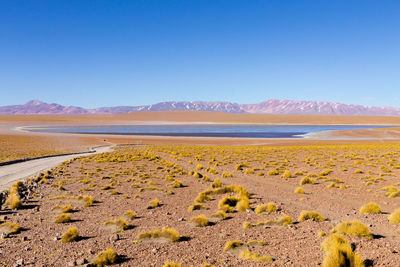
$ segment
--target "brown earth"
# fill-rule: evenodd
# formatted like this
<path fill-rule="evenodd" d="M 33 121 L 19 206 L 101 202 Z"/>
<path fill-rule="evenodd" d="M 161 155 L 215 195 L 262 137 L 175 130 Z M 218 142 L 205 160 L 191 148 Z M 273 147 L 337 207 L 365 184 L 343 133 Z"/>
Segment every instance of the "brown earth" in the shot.
<path fill-rule="evenodd" d="M 144 146 L 122 147 L 111 153 L 77 159 L 62 165 L 37 189 L 37 195 L 24 204 L 24 208 L 16 211 L 4 210 L 0 212 L 9 221 L 18 223 L 24 230 L 0 241 L 3 264 L 11 265 L 21 258 L 27 266 L 66 266 L 76 260 L 91 260 L 98 251 L 111 247 L 121 256 L 120 266 L 162 266 L 167 260 L 179 262 L 186 266 L 199 266 L 205 262 L 219 266 L 316 266 L 322 264 L 324 253 L 319 249 L 323 239 L 318 237 L 319 232 L 329 233 L 333 227 L 341 221 L 359 220 L 369 228 L 374 236 L 371 240 L 363 237 L 344 235 L 346 239 L 354 244 L 355 250 L 369 264 L 375 266 L 396 266 L 400 260 L 400 245 L 399 225 L 388 223 L 387 215 L 400 206 L 399 198 L 388 198 L 382 188 L 391 186 L 399 191 L 400 160 L 400 144 L 359 144 L 351 145 L 293 146 L 289 147 L 179 146 Z M 205 227 L 196 227 L 189 223 L 191 217 L 203 214 L 209 218 L 216 211 L 220 199 L 230 194 L 212 196 L 214 200 L 203 203 L 206 209 L 189 212 L 188 209 L 200 192 L 211 188 L 211 182 L 218 178 L 226 185 L 232 184 L 243 186 L 250 194 L 250 210 L 228 213 L 229 218 Z M 236 254 L 223 251 L 225 243 L 232 240 L 250 241 L 255 240 L 266 242 L 264 247 L 250 247 L 250 251 L 273 257 L 274 262 L 264 263 L 241 259 Z M 178 242 L 170 243 L 159 240 L 136 242 L 139 232 L 159 229 L 163 227 L 173 227 L 184 237 Z M 103 224 L 107 221 L 120 218 L 126 210 L 134 210 L 139 217 L 128 222 L 130 227 L 116 236 Z M 53 222 L 54 214 L 51 210 L 56 204 L 71 204 L 74 208 L 72 222 L 57 224 Z M 259 227 L 243 229 L 243 222 L 255 223 L 260 220 L 277 219 L 284 215 L 289 215 L 295 223 L 288 226 Z M 64 243 L 53 239 L 63 233 L 71 226 L 77 227 L 82 238 L 76 242 Z M 309 221 L 298 222 L 297 218 L 302 210 L 315 210 L 327 219 L 323 222 Z M 383 214 L 359 215 L 359 207 L 373 200 L 381 207 Z M 65 198 L 54 200 L 57 195 L 76 196 L 83 194 L 93 196 L 95 204 L 86 208 L 81 202 Z M 258 204 L 273 202 L 280 208 L 277 212 L 256 214 L 252 211 Z M 316 183 L 303 185 L 306 194 L 295 194 L 294 190 L 305 176 L 311 176 Z M 162 206 L 148 210 L 148 201 L 158 198 Z M 189 175 L 187 171 L 196 171 L 209 177 L 210 181 Z M 176 179 L 181 181 L 184 187 L 172 188 L 171 184 Z M 291 172 L 291 178 L 281 178 L 285 169 Z M 222 178 L 222 172 L 230 172 L 233 178 Z M 279 175 L 267 175 L 270 170 L 277 170 Z M 239 171 L 236 166 L 241 163 L 248 165 Z M 342 188 L 326 187 L 333 182 Z M 214 168 L 218 173 L 207 171 L 208 166 Z M 331 170 L 330 174 L 321 174 L 326 170 Z M 111 189 L 103 190 L 107 184 Z M 167 194 L 170 189 L 175 194 Z M 142 198 L 135 198 L 138 193 Z"/>

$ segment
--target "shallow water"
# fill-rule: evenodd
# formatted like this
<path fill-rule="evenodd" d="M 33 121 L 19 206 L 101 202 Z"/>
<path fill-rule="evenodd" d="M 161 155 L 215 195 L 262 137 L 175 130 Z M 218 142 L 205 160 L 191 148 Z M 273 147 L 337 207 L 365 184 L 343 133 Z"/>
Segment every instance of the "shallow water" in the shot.
<path fill-rule="evenodd" d="M 25 130 L 36 132 L 69 133 L 94 134 L 140 135 L 165 136 L 209 137 L 227 137 L 250 138 L 301 138 L 306 134 L 324 131 L 341 130 L 367 129 L 389 127 L 391 126 L 352 125 L 286 125 L 234 124 L 189 124 L 183 125 L 108 125 L 86 126 L 71 126 L 45 127 L 25 128 Z"/>

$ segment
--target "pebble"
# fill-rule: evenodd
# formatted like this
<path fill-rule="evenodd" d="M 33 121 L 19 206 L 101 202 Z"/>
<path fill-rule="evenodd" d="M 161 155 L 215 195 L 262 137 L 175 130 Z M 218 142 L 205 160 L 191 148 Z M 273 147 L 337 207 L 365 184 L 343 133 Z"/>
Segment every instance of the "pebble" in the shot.
<path fill-rule="evenodd" d="M 182 217 L 177 220 L 179 221 L 184 221 L 186 220 Z"/>
<path fill-rule="evenodd" d="M 77 265 L 76 261 L 72 261 L 68 263 L 68 265 L 69 267 L 76 266 Z"/>
<path fill-rule="evenodd" d="M 16 267 L 23 266 L 24 264 L 24 260 L 22 259 L 18 259 L 14 265 Z"/>
<path fill-rule="evenodd" d="M 119 240 L 119 235 L 118 234 L 114 234 L 110 236 L 109 240 L 110 242 L 114 242 Z"/>
<path fill-rule="evenodd" d="M 8 238 L 9 236 L 9 234 L 4 232 L 0 234 L 0 239 Z"/>
<path fill-rule="evenodd" d="M 76 260 L 76 264 L 78 265 L 82 265 L 87 263 L 87 260 L 84 258 L 80 258 Z"/>

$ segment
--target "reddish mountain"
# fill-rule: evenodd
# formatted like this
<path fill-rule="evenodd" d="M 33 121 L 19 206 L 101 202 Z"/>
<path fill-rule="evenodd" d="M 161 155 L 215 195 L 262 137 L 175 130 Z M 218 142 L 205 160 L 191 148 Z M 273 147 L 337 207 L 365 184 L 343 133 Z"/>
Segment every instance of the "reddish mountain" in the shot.
<path fill-rule="evenodd" d="M 272 99 L 256 104 L 241 104 L 226 102 L 209 102 L 197 101 L 163 102 L 151 105 L 137 106 L 127 106 L 105 107 L 94 109 L 85 109 L 80 107 L 68 106 L 64 106 L 57 104 L 49 104 L 36 100 L 30 101 L 25 104 L 0 107 L 0 114 L 116 114 L 143 111 L 164 111 L 179 110 L 202 111 L 213 111 L 231 113 L 258 113 L 281 114 L 310 114 L 333 115 L 360 115 L 383 116 L 400 116 L 400 109 L 389 107 L 373 107 L 358 105 L 351 105 L 331 102 L 309 101 L 277 100 Z"/>

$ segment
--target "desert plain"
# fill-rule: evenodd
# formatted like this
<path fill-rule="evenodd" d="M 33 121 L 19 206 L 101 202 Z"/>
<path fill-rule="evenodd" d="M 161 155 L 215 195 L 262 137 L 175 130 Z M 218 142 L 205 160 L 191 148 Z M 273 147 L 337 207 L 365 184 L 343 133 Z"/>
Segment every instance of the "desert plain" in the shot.
<path fill-rule="evenodd" d="M 49 155 L 88 151 L 97 146 L 108 146 L 112 151 L 83 157 L 78 156 L 42 172 L 23 177 L 2 194 L 0 216 L 0 263 L 5 266 L 100 266 L 113 264 L 123 266 L 380 266 L 400 266 L 400 132 L 398 128 L 379 128 L 383 125 L 400 126 L 400 117 L 230 114 L 211 112 L 139 112 L 122 115 L 26 116 L 0 116 L 0 162 Z M 25 126 L 161 123 L 249 123 L 272 124 L 372 124 L 374 129 L 330 132 L 317 134 L 308 139 L 213 138 L 132 136 L 79 134 L 34 133 L 19 130 Z"/>

